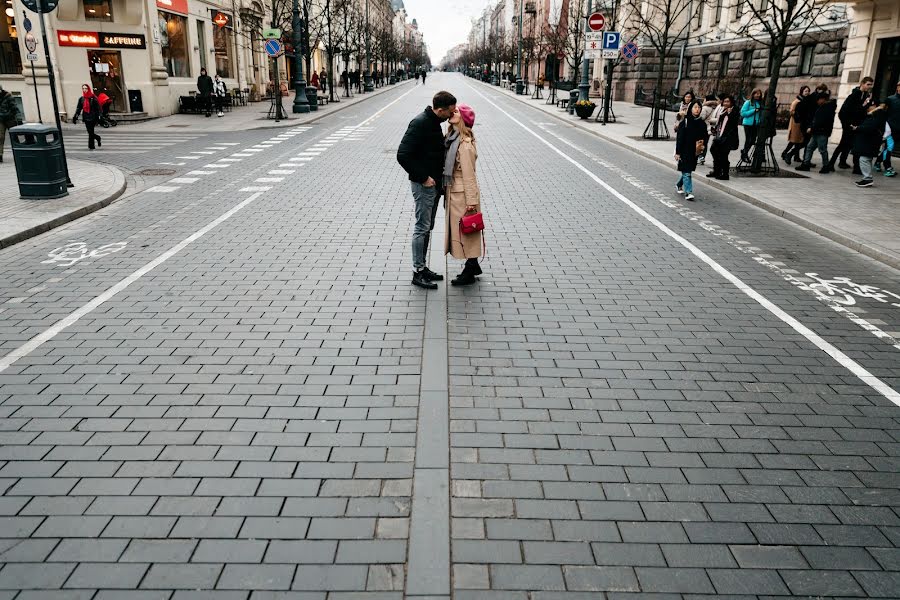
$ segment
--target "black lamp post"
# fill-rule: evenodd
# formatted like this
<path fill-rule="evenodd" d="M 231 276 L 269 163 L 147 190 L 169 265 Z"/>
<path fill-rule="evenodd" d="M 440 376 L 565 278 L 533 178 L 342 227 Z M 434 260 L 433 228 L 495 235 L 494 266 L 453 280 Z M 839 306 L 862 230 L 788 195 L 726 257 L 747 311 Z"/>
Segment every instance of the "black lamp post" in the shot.
<path fill-rule="evenodd" d="M 374 91 L 374 87 L 372 79 L 371 68 L 370 39 L 369 8 L 369 0 L 366 0 L 366 71 L 364 77 L 364 92 L 370 92 Z"/>
<path fill-rule="evenodd" d="M 299 0 L 293 0 L 292 27 L 292 41 L 294 49 L 294 67 L 295 77 L 294 82 L 295 96 L 292 111 L 294 113 L 306 113 L 310 112 L 309 100 L 306 95 L 306 81 L 303 75 L 303 69 L 301 19 Z M 280 93 L 277 89 L 274 93 Z M 273 22 L 273 27 L 277 25 Z"/>

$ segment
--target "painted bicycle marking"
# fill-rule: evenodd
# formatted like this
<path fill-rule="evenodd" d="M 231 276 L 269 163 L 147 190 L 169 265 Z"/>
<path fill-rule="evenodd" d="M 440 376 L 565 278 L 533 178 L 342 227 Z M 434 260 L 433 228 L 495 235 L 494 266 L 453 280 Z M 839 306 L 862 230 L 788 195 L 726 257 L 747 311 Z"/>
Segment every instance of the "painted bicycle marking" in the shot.
<path fill-rule="evenodd" d="M 86 243 L 82 242 L 70 242 L 64 246 L 58 247 L 48 253 L 49 259 L 42 261 L 41 264 L 56 264 L 57 266 L 68 267 L 89 258 L 101 258 L 120 251 L 127 247 L 127 242 L 119 242 L 103 245 L 90 251 Z"/>
<path fill-rule="evenodd" d="M 856 298 L 870 299 L 896 307 L 900 308 L 900 295 L 894 293 L 875 286 L 855 283 L 848 277 L 836 277 L 832 279 L 826 279 L 819 277 L 818 273 L 808 272 L 806 276 L 814 279 L 817 283 L 810 283 L 809 287 L 819 296 L 833 300 L 846 306 L 856 305 Z"/>

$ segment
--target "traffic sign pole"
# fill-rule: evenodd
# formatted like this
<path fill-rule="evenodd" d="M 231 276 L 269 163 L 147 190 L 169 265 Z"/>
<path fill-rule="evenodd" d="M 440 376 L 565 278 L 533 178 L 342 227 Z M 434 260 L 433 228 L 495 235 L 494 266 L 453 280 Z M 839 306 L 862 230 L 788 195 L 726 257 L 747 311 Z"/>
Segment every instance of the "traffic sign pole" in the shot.
<path fill-rule="evenodd" d="M 56 80 L 52 63 L 50 52 L 46 26 L 44 16 L 44 12 L 48 12 L 56 7 L 57 2 L 54 0 L 36 0 L 36 6 L 39 17 L 42 34 L 47 69 L 55 120 L 59 135 L 63 158 L 63 165 L 66 176 L 67 187 L 71 188 L 74 187 L 70 177 L 65 150 L 63 130 L 62 129 L 57 95 L 56 90 Z M 46 10 L 49 5 L 50 9 Z"/>
<path fill-rule="evenodd" d="M 585 52 L 582 63 L 582 75 L 581 82 L 579 86 L 579 101 L 587 101 L 589 98 L 589 77 L 588 72 L 590 64 L 590 60 Z M 588 0 L 587 7 L 587 11 L 588 15 L 591 15 L 586 21 L 585 28 L 585 34 L 592 30 L 591 24 L 592 10 L 592 4 L 591 0 Z"/>
<path fill-rule="evenodd" d="M 36 48 L 37 41 L 31 32 L 32 28 L 32 22 L 27 18 L 27 14 L 23 9 L 23 26 L 26 32 L 25 40 L 26 48 L 29 52 L 29 59 L 32 75 L 37 111 L 39 119 L 39 123 L 43 123 L 38 90 L 37 86 L 35 66 L 32 57 Z"/>

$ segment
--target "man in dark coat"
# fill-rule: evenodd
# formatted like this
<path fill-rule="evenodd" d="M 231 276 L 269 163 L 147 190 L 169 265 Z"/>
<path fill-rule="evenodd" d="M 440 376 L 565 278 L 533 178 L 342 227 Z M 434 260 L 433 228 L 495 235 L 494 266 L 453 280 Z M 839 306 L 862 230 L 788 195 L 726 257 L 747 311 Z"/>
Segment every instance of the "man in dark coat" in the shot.
<path fill-rule="evenodd" d="M 214 85 L 212 79 L 208 74 L 206 69 L 202 67 L 201 73 L 197 81 L 197 87 L 201 100 L 202 105 L 205 110 L 205 116 L 210 118 L 212 107 L 212 97 Z"/>
<path fill-rule="evenodd" d="M 713 158 L 713 171 L 708 175 L 714 178 L 728 181 L 730 168 L 729 157 L 730 152 L 739 148 L 739 137 L 738 130 L 740 123 L 740 116 L 734 106 L 735 102 L 733 96 L 727 96 L 722 99 L 722 111 L 716 125 L 711 151 Z"/>
<path fill-rule="evenodd" d="M 846 162 L 848 155 L 853 147 L 853 139 L 856 130 L 866 117 L 869 107 L 875 104 L 871 91 L 874 85 L 874 80 L 870 77 L 863 77 L 859 87 L 855 88 L 844 102 L 838 114 L 842 127 L 842 134 L 841 139 L 831 158 L 830 162 L 827 166 L 829 171 L 834 171 L 835 163 L 838 162 L 838 168 L 852 168 Z M 860 174 L 858 160 L 854 154 L 853 174 Z"/>
<path fill-rule="evenodd" d="M 415 203 L 415 214 L 416 220 L 412 241 L 412 251 L 414 271 L 412 284 L 427 289 L 437 289 L 435 282 L 444 278 L 428 269 L 426 259 L 442 186 L 445 154 L 444 139 L 441 123 L 449 119 L 456 111 L 456 98 L 448 92 L 442 91 L 435 94 L 431 106 L 426 107 L 424 111 L 411 120 L 397 152 L 397 160 L 408 174 Z"/>
<path fill-rule="evenodd" d="M 0 163 L 3 163 L 3 152 L 8 129 L 15 126 L 18 121 L 18 109 L 13 98 L 7 91 L 0 87 Z"/>
<path fill-rule="evenodd" d="M 857 129 L 854 139 L 853 155 L 859 161 L 862 179 L 856 182 L 856 187 L 871 187 L 873 183 L 872 169 L 874 157 L 880 152 L 883 137 L 888 116 L 886 105 L 877 105 L 870 108 L 867 116 Z"/>
<path fill-rule="evenodd" d="M 800 171 L 809 171 L 811 167 L 811 161 L 814 151 L 818 148 L 823 160 L 823 166 L 819 173 L 827 173 L 833 171 L 829 166 L 827 144 L 833 130 L 834 120 L 836 109 L 836 101 L 831 99 L 829 91 L 817 93 L 817 107 L 812 120 L 807 130 L 810 140 L 806 147 L 803 161 L 796 169 Z"/>

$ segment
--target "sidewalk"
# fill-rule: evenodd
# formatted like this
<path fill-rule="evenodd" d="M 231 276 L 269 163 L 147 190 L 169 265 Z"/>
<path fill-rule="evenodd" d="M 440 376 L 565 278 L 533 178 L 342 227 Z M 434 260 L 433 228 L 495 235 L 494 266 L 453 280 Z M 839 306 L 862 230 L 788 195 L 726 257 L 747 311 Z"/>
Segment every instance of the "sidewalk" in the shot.
<path fill-rule="evenodd" d="M 126 182 L 123 172 L 111 165 L 69 158 L 68 165 L 71 179 L 75 186 L 69 190 L 69 195 L 63 198 L 47 200 L 21 199 L 12 154 L 7 150 L 0 168 L 0 248 L 4 248 L 40 234 L 107 206 L 125 192 Z"/>
<path fill-rule="evenodd" d="M 785 177 L 757 177 L 734 175 L 727 182 L 704 177 L 709 168 L 699 166 L 695 180 L 763 208 L 859 252 L 896 268 L 900 268 L 900 178 L 889 179 L 876 172 L 875 187 L 862 189 L 856 188 L 853 182 L 859 178 L 848 170 L 822 176 L 815 171 L 801 174 L 795 170 L 796 162 L 793 166 L 780 165 L 789 175 Z M 668 141 L 647 141 L 641 137 L 650 119 L 650 109 L 623 102 L 613 102 L 617 123 L 605 126 L 592 120 L 603 107 L 599 105 L 593 118 L 584 120 L 546 103 L 547 90 L 543 100 L 532 100 L 530 96 L 519 96 L 495 86 L 489 87 L 577 127 L 675 170 L 673 159 L 674 136 Z M 779 131 L 774 146 L 777 155 L 786 146 L 786 132 Z M 674 115 L 669 115 L 667 124 L 671 132 Z M 731 154 L 736 163 L 737 151 Z M 813 162 L 821 162 L 817 154 Z M 829 151 L 836 145 L 830 144 Z"/>
<path fill-rule="evenodd" d="M 169 133 L 176 131 L 186 132 L 199 131 L 206 133 L 243 131 L 281 128 L 313 123 L 339 111 L 353 106 L 364 100 L 398 88 L 414 81 L 410 79 L 393 85 L 386 85 L 370 93 L 356 94 L 351 98 L 339 97 L 343 92 L 342 88 L 335 89 L 335 97 L 340 101 L 321 106 L 314 112 L 302 114 L 291 113 L 294 96 L 293 91 L 281 99 L 288 118 L 279 122 L 267 118 L 271 104 L 271 100 L 250 103 L 246 106 L 235 106 L 221 118 L 214 116 L 207 118 L 201 114 L 175 114 L 138 123 L 121 123 L 118 128 L 127 128 L 128 132 Z M 66 129 L 77 129 L 83 131 L 83 127 L 80 123 L 75 126 L 68 123 L 62 126 Z"/>

